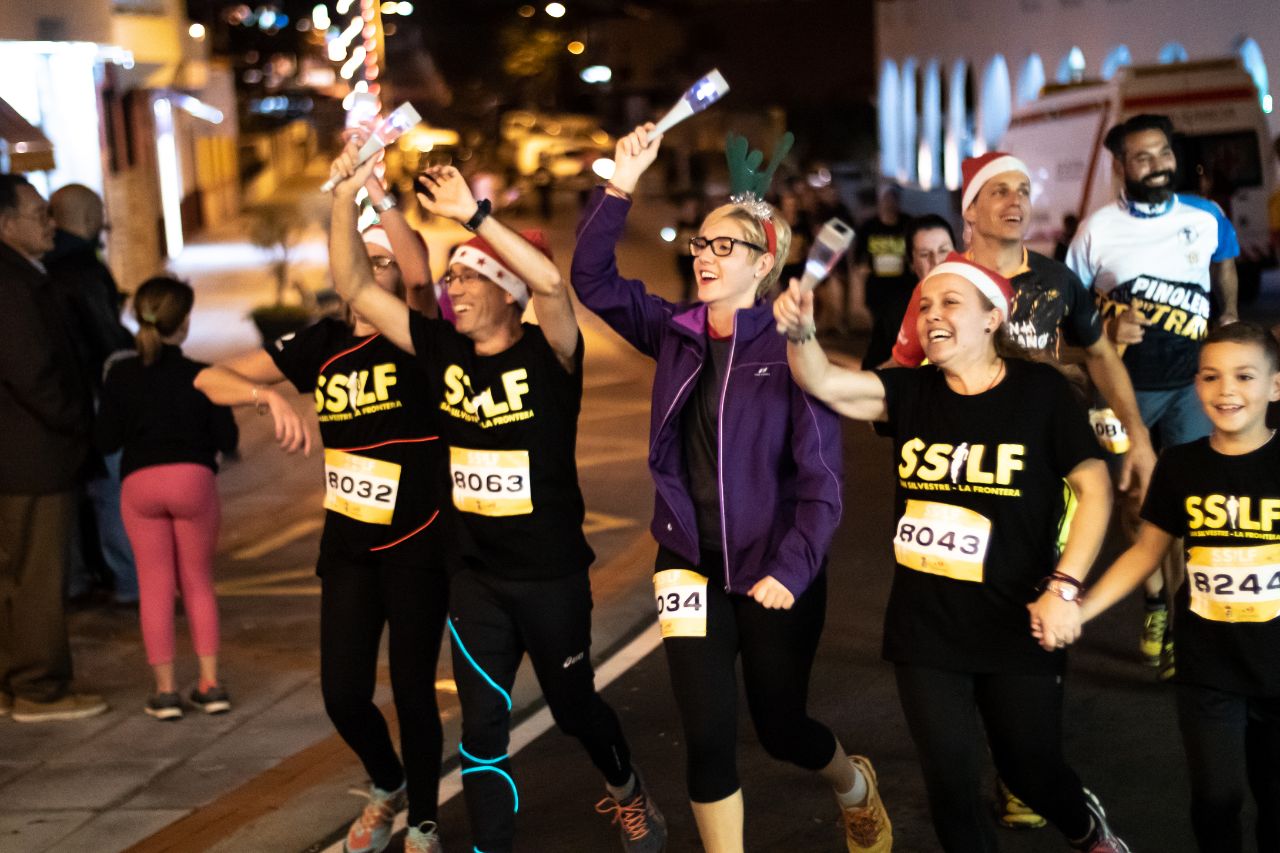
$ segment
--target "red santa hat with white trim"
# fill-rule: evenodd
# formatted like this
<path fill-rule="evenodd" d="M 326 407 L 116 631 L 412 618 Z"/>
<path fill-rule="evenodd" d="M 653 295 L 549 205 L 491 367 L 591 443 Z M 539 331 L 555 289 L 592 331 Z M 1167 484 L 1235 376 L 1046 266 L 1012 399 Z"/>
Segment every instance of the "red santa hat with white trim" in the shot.
<path fill-rule="evenodd" d="M 449 265 L 459 264 L 476 271 L 513 296 L 522 309 L 526 306 L 531 295 L 527 283 L 512 271 L 493 247 L 481 237 L 477 236 L 456 248 L 450 258 Z M 520 236 L 551 260 L 552 253 L 542 231 L 534 229 L 520 232 Z"/>
<path fill-rule="evenodd" d="M 1031 178 L 1028 168 L 1024 162 L 1010 154 L 1004 152 L 992 151 L 977 157 L 966 158 L 962 163 L 963 192 L 961 210 L 967 210 L 987 181 L 999 174 L 1012 171 L 1021 172 L 1030 182 Z"/>
<path fill-rule="evenodd" d="M 994 306 L 1000 312 L 1002 321 L 1007 321 L 1013 298 L 1013 288 L 1010 281 L 998 273 L 968 259 L 956 252 L 951 252 L 942 263 L 934 267 L 920 284 L 941 275 L 956 275 L 972 283 Z"/>

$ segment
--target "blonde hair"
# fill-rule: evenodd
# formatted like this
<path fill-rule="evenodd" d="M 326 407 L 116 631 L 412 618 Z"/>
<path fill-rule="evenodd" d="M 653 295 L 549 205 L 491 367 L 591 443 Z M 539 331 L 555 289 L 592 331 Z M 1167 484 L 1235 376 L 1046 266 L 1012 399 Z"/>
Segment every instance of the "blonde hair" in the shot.
<path fill-rule="evenodd" d="M 148 366 L 154 363 L 160 353 L 163 338 L 173 335 L 180 327 L 189 314 L 194 303 L 194 292 L 188 284 L 173 278 L 165 277 L 155 277 L 144 282 L 135 293 L 133 299 L 134 311 L 139 323 L 139 330 L 135 337 L 136 346 L 143 365 Z"/>
<path fill-rule="evenodd" d="M 770 207 L 772 214 L 771 220 L 776 234 L 776 250 L 772 253 L 774 257 L 774 265 L 757 286 L 756 297 L 761 298 L 771 293 L 781 276 L 785 258 L 789 253 L 792 237 L 790 225 Z M 716 208 L 707 215 L 703 222 L 718 218 L 730 219 L 738 223 L 749 241 L 760 246 L 768 246 L 768 238 L 761 220 L 743 205 L 730 203 Z"/>

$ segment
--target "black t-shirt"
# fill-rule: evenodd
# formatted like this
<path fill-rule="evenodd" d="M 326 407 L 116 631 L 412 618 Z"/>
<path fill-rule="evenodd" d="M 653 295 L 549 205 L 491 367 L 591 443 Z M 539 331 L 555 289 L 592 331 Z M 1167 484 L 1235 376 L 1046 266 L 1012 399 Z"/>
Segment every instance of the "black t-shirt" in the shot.
<path fill-rule="evenodd" d="M 178 346 L 164 345 L 152 365 L 143 365 L 141 358 L 132 355 L 113 363 L 107 373 L 94 426 L 95 444 L 100 452 L 109 453 L 122 448 L 121 476 L 125 477 L 141 468 L 170 464 L 195 463 L 217 471 L 217 454 L 235 451 L 238 441 L 238 429 L 230 409 L 214 404 L 193 386 L 195 376 L 208 365 L 186 358 Z"/>
<path fill-rule="evenodd" d="M 690 492 L 695 508 L 700 548 L 718 552 L 724 549 L 720 513 L 718 433 L 719 413 L 732 340 L 728 339 L 717 340 L 708 336 L 708 357 L 704 363 L 697 384 L 682 410 L 681 437 Z"/>
<path fill-rule="evenodd" d="M 586 570 L 595 557 L 582 532 L 585 510 L 577 476 L 575 453 L 577 422 L 583 390 L 583 342 L 579 335 L 572 371 L 566 371 L 537 325 L 522 324 L 523 336 L 507 350 L 491 356 L 476 355 L 473 342 L 447 322 L 412 315 L 409 325 L 417 358 L 427 374 L 433 406 L 439 411 L 440 430 L 448 445 L 453 502 L 466 535 L 461 556 L 480 570 L 511 579 L 547 579 Z"/>
<path fill-rule="evenodd" d="M 327 565 L 366 561 L 372 556 L 399 565 L 438 566 L 449 535 L 444 442 L 440 440 L 426 376 L 413 358 L 379 335 L 356 337 L 344 321 L 325 319 L 301 331 L 281 338 L 265 348 L 280 370 L 300 392 L 313 394 L 325 451 L 326 518 L 317 570 L 322 573 Z"/>
<path fill-rule="evenodd" d="M 856 258 L 859 262 L 867 264 L 869 268 L 866 285 L 866 298 L 870 308 L 904 302 L 909 297 L 915 282 L 907 266 L 906 221 L 901 218 L 897 224 L 889 225 L 877 218 L 866 222 L 857 236 Z"/>
<path fill-rule="evenodd" d="M 1252 453 L 1235 456 L 1218 453 L 1206 438 L 1165 450 L 1158 461 L 1141 516 L 1173 536 L 1183 537 L 1188 554 L 1188 577 L 1176 594 L 1175 634 L 1178 681 L 1253 696 L 1280 697 L 1280 548 L 1280 442 L 1274 438 Z"/>
<path fill-rule="evenodd" d="M 1043 651 L 1031 635 L 1026 605 L 1037 597 L 1036 584 L 1056 568 L 1055 546 L 1064 508 L 1064 477 L 1083 461 L 1102 456 L 1094 434 L 1066 379 L 1049 365 L 1009 359 L 1005 379 L 986 393 L 964 396 L 951 390 L 937 366 L 876 371 L 886 390 L 888 421 L 878 429 L 894 437 L 897 466 L 895 553 L 897 563 L 885 621 L 883 654 L 887 660 L 964 672 L 1030 674 L 1061 672 L 1066 655 Z"/>
<path fill-rule="evenodd" d="M 1041 352 L 1055 360 L 1060 357 L 1060 342 L 1063 337 L 1072 346 L 1089 347 L 1102 336 L 1101 320 L 1095 301 L 1078 277 L 1064 264 L 1035 252 L 1028 251 L 1026 267 L 1011 279 L 1014 295 L 1006 327 L 1016 341 L 1031 353 Z"/>

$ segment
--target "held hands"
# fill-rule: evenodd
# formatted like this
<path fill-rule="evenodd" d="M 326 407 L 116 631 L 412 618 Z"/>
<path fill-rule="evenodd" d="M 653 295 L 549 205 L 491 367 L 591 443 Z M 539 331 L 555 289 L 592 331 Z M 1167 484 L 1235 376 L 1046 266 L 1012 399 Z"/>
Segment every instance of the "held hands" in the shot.
<path fill-rule="evenodd" d="M 470 220 L 477 210 L 477 202 L 466 180 L 456 168 L 451 166 L 434 166 L 420 173 L 416 181 L 416 195 L 419 201 L 428 212 L 464 223 Z"/>
<path fill-rule="evenodd" d="M 800 287 L 799 280 L 792 278 L 789 287 L 776 298 L 774 304 L 774 314 L 778 332 L 790 338 L 802 338 L 812 334 L 814 327 L 814 292 L 804 292 Z"/>
<path fill-rule="evenodd" d="M 795 601 L 794 595 L 782 584 L 771 576 L 766 576 L 755 584 L 747 593 L 750 597 L 767 609 L 790 609 Z"/>
<path fill-rule="evenodd" d="M 356 131 L 347 143 L 342 152 L 332 163 L 330 169 L 330 178 L 336 181 L 333 192 L 335 199 L 340 197 L 346 201 L 352 201 L 360 188 L 370 180 L 381 155 L 373 157 L 361 164 L 357 164 L 358 153 L 368 135 Z"/>
<path fill-rule="evenodd" d="M 1122 345 L 1133 345 L 1141 343 L 1144 337 L 1145 328 L 1153 323 L 1136 308 L 1129 308 L 1122 311 L 1108 322 L 1108 334 L 1114 343 Z"/>
<path fill-rule="evenodd" d="M 290 404 L 278 393 L 271 389 L 264 389 L 261 393 L 261 400 L 268 407 L 275 426 L 275 437 L 284 451 L 291 454 L 301 449 L 304 456 L 309 456 L 312 448 L 312 436 L 300 417 Z"/>
<path fill-rule="evenodd" d="M 633 192 L 640 177 L 656 159 L 663 135 L 653 133 L 656 126 L 652 123 L 647 123 L 638 127 L 630 134 L 619 139 L 615 149 L 615 172 L 610 182 L 619 189 L 628 193 Z"/>
<path fill-rule="evenodd" d="M 1031 633 L 1046 651 L 1053 651 L 1064 648 L 1074 642 L 1080 637 L 1082 629 L 1081 605 L 1077 601 L 1067 602 L 1052 592 L 1046 591 L 1034 602 L 1027 605 L 1030 615 Z"/>

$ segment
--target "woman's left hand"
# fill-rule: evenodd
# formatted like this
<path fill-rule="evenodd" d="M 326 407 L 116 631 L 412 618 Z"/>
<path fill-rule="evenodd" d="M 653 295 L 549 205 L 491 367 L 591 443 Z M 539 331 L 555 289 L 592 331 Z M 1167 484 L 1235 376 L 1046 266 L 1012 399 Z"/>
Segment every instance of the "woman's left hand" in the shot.
<path fill-rule="evenodd" d="M 767 576 L 754 584 L 747 594 L 766 609 L 790 609 L 795 601 L 794 595 L 781 583 L 771 576 Z"/>
<path fill-rule="evenodd" d="M 1061 649 L 1075 642 L 1081 634 L 1082 628 L 1081 608 L 1078 603 L 1065 601 L 1056 594 L 1046 591 L 1034 602 L 1027 605 L 1030 615 L 1031 633 L 1045 650 L 1054 651 Z"/>
<path fill-rule="evenodd" d="M 417 198 L 424 208 L 433 214 L 440 215 L 462 223 L 469 221 L 477 212 L 477 202 L 466 180 L 456 168 L 451 166 L 436 166 L 424 170 L 418 177 L 419 187 L 416 191 Z M 431 198 L 423 192 L 422 184 L 431 190 Z"/>

